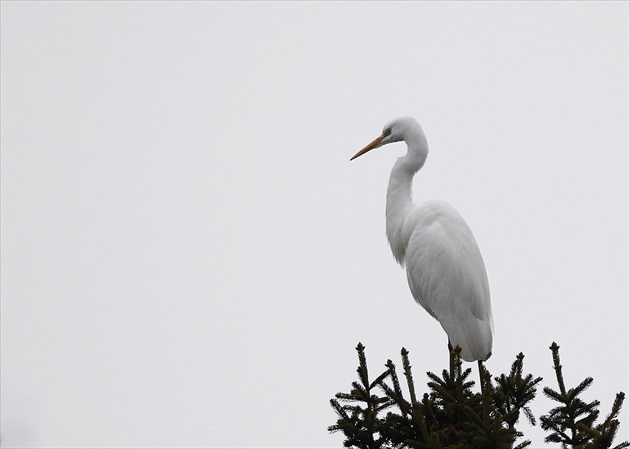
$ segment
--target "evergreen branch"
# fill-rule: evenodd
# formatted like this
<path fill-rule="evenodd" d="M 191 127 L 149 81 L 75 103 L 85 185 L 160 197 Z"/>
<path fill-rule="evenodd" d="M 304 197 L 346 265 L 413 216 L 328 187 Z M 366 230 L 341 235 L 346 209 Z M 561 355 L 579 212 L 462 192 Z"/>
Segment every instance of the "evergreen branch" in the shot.
<path fill-rule="evenodd" d="M 364 351 L 366 347 L 359 342 L 356 348 L 359 358 L 359 366 L 357 370 L 360 379 L 366 391 L 369 390 L 368 372 L 366 359 Z"/>
<path fill-rule="evenodd" d="M 534 426 L 536 425 L 536 421 L 534 416 L 530 408 L 525 406 L 524 405 L 523 410 L 530 425 Z"/>
<path fill-rule="evenodd" d="M 592 377 L 588 377 L 577 386 L 569 390 L 568 395 L 570 399 L 580 394 L 587 389 L 592 385 L 593 379 Z"/>
<path fill-rule="evenodd" d="M 529 440 L 525 440 L 514 447 L 514 449 L 523 449 L 531 444 L 531 441 Z"/>
<path fill-rule="evenodd" d="M 567 391 L 563 378 L 559 355 L 559 348 L 554 342 L 551 347 L 556 375 L 560 389 L 560 393 L 548 388 L 543 389 L 544 394 L 562 405 L 553 408 L 547 415 L 541 416 L 541 427 L 547 431 L 553 432 L 545 437 L 545 442 L 559 442 L 565 447 L 570 446 L 576 449 L 607 449 L 612 446 L 618 427 L 617 417 L 623 401 L 623 393 L 617 396 L 611 412 L 602 424 L 594 425 L 599 415 L 599 401 L 595 400 L 588 403 L 578 397 L 587 390 L 593 383 L 593 378 L 587 377 L 575 387 Z M 619 449 L 630 446 L 626 441 L 618 445 Z"/>
<path fill-rule="evenodd" d="M 411 404 L 417 402 L 411 369 L 411 365 L 408 356 L 409 352 L 403 347 L 401 350 L 401 355 L 403 363 L 404 372 L 407 382 L 411 398 Z"/>
<path fill-rule="evenodd" d="M 516 426 L 522 414 L 530 424 L 535 425 L 535 419 L 529 405 L 535 397 L 541 378 L 523 372 L 524 355 L 519 353 L 507 374 L 492 378 L 484 366 L 481 370 L 483 389 L 481 394 L 472 392 L 473 381 L 467 380 L 473 370 L 463 370 L 459 347 L 452 350 L 449 370 L 442 370 L 442 376 L 427 372 L 429 392 L 422 394 L 422 400 L 418 402 L 408 351 L 403 347 L 400 354 L 411 400 L 407 400 L 401 387 L 394 363 L 389 359 L 385 365 L 387 369 L 374 380 L 370 381 L 364 345 L 359 343 L 356 348 L 359 360 L 358 379 L 352 382 L 350 392 L 338 392 L 330 403 L 338 418 L 336 423 L 328 427 L 328 432 L 341 432 L 345 435 L 344 447 L 360 449 L 402 449 L 406 448 L 437 449 L 524 449 L 532 443 L 528 440 L 517 442 L 523 435 Z M 592 385 L 593 379 L 588 377 L 573 388 L 567 389 L 563 377 L 558 345 L 554 343 L 550 346 L 559 390 L 545 387 L 542 392 L 557 405 L 540 418 L 540 425 L 546 432 L 545 443 L 560 443 L 564 449 L 630 449 L 630 443 L 626 441 L 613 446 L 620 425 L 618 418 L 625 396 L 622 392 L 617 394 L 609 414 L 598 424 L 600 402 L 596 400 L 586 402 L 581 399 L 582 394 Z M 397 404 L 397 410 L 382 413 Z"/>
<path fill-rule="evenodd" d="M 613 404 L 611 412 L 607 417 L 604 422 L 604 424 L 610 422 L 618 417 L 625 398 L 625 394 L 623 392 L 619 392 L 616 396 L 615 400 Z"/>
<path fill-rule="evenodd" d="M 560 364 L 559 353 L 559 347 L 554 341 L 550 347 L 552 351 L 552 356 L 554 364 L 554 369 L 556 373 L 556 377 L 560 388 L 561 394 L 566 394 L 566 390 L 562 374 L 562 365 Z"/>
<path fill-rule="evenodd" d="M 392 381 L 393 389 L 388 386 L 383 380 L 379 385 L 382 388 L 386 395 L 394 401 L 398 405 L 403 417 L 407 417 L 410 413 L 411 408 L 411 404 L 405 400 L 402 392 L 396 371 L 395 366 L 391 360 L 388 360 L 386 366 L 388 369 L 389 376 Z"/>
<path fill-rule="evenodd" d="M 375 387 L 380 385 L 382 384 L 384 379 L 390 375 L 389 369 L 388 371 L 386 371 L 379 376 L 378 376 L 376 380 L 373 381 L 370 385 L 370 389 L 374 389 Z"/>
<path fill-rule="evenodd" d="M 564 394 L 562 393 L 557 392 L 552 389 L 548 387 L 544 387 L 543 390 L 544 395 L 551 399 L 556 401 L 557 402 L 563 403 L 564 401 Z"/>

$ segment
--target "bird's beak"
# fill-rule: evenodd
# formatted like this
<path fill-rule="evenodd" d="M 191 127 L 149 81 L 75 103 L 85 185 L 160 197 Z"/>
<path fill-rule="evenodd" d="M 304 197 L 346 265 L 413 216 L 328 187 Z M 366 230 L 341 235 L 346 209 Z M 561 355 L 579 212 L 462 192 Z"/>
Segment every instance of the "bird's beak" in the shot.
<path fill-rule="evenodd" d="M 375 148 L 379 147 L 384 137 L 385 136 L 381 135 L 356 154 L 350 159 L 351 161 L 360 156 Z"/>

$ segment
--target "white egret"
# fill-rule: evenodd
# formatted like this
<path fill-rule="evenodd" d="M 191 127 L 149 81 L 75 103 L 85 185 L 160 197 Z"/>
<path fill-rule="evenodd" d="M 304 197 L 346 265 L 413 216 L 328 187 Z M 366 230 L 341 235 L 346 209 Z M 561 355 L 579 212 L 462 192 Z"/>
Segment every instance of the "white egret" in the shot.
<path fill-rule="evenodd" d="M 461 356 L 465 361 L 479 361 L 481 376 L 481 362 L 491 357 L 493 338 L 493 322 L 489 286 L 482 256 L 472 232 L 461 215 L 448 202 L 435 200 L 413 205 L 412 182 L 415 175 L 425 163 L 428 153 L 428 144 L 424 133 L 419 123 L 410 116 L 393 120 L 386 124 L 381 135 L 351 158 L 355 159 L 371 150 L 394 142 L 405 141 L 408 147 L 406 155 L 399 157 L 391 172 L 386 199 L 386 233 L 395 259 L 406 269 L 409 286 L 414 299 L 432 316 L 437 319 L 447 334 L 450 348 L 460 346 Z"/>

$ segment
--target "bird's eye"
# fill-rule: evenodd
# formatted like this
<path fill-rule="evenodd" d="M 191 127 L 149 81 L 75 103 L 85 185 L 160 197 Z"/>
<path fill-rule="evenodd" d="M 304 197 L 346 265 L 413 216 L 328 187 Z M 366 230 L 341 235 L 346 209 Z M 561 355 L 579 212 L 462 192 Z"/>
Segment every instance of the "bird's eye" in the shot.
<path fill-rule="evenodd" d="M 391 133 L 391 128 L 388 128 L 384 130 L 383 135 L 385 137 L 390 135 Z"/>

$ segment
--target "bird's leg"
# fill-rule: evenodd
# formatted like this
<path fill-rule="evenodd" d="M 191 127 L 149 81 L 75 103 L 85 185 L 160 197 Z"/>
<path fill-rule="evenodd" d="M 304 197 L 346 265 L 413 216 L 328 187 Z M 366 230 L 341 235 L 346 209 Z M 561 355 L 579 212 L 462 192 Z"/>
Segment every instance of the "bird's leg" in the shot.
<path fill-rule="evenodd" d="M 448 343 L 449 357 L 449 364 L 450 374 L 451 378 L 454 378 L 454 359 L 452 351 L 453 351 L 453 348 L 451 343 L 449 339 Z"/>
<path fill-rule="evenodd" d="M 483 362 L 480 360 L 478 360 L 479 375 L 480 381 L 480 385 L 481 393 L 483 393 L 484 389 L 484 375 L 483 373 L 484 369 Z"/>

